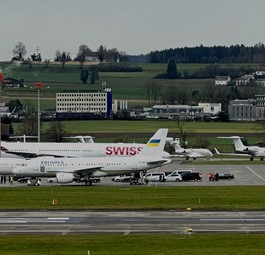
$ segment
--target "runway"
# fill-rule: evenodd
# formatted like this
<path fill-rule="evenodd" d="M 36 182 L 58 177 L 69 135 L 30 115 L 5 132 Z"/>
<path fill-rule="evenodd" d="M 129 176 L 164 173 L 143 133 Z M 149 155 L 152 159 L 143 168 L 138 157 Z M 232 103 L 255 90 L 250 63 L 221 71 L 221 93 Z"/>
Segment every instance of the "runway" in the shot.
<path fill-rule="evenodd" d="M 208 212 L 187 211 L 183 212 L 175 211 L 22 211 L 6 211 L 0 213 L 0 235 L 29 234 L 55 234 L 59 235 L 76 234 L 85 234 L 116 233 L 124 235 L 139 233 L 161 233 L 180 234 L 213 233 L 265 233 L 265 211 L 215 212 Z"/>

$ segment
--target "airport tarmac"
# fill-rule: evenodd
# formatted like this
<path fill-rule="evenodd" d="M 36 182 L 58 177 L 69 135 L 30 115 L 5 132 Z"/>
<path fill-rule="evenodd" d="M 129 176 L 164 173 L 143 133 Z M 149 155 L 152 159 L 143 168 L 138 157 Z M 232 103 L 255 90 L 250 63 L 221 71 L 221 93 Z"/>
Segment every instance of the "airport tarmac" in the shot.
<path fill-rule="evenodd" d="M 163 167 L 150 170 L 147 172 L 155 172 L 159 171 L 167 172 L 171 172 L 175 170 L 190 170 L 202 173 L 202 181 L 196 182 L 192 181 L 186 182 L 161 182 L 149 183 L 148 185 L 175 186 L 192 186 L 196 185 L 201 186 L 223 186 L 254 185 L 265 185 L 265 164 L 247 164 L 215 165 L 217 164 L 209 165 L 202 165 L 190 164 L 187 162 L 183 165 L 181 160 L 174 160 L 172 164 L 167 165 Z M 229 180 L 220 180 L 217 182 L 208 181 L 208 172 L 215 173 L 229 173 L 234 175 L 235 179 Z M 117 182 L 111 181 L 111 177 L 104 177 L 101 182 L 97 183 L 93 183 L 93 185 L 98 186 L 106 185 L 117 186 L 131 185 L 129 183 Z M 27 183 L 20 183 L 14 182 L 11 184 L 7 182 L 6 184 L 0 184 L 0 187 L 16 187 L 27 186 Z M 60 184 L 54 183 L 51 184 L 47 182 L 47 178 L 42 178 L 41 186 L 55 186 Z M 61 184 L 62 185 L 84 185 L 84 183 L 72 183 L 70 184 Z"/>

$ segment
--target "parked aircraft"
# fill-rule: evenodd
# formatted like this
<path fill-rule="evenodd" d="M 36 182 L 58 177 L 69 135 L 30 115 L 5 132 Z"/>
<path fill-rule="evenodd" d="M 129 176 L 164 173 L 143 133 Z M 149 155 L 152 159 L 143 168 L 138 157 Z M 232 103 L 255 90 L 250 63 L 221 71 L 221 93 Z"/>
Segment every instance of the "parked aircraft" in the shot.
<path fill-rule="evenodd" d="M 9 142 L 1 141 L 1 151 L 4 152 L 1 156 L 4 157 L 14 156 L 15 155 L 26 158 L 30 158 L 40 156 L 70 157 L 100 157 L 123 156 L 127 157 L 137 155 L 143 150 L 144 144 L 136 143 L 94 143 L 90 140 L 88 143 L 83 141 L 79 143 L 68 142 L 64 143 L 36 142 L 27 142 L 23 143 L 19 142 Z M 170 157 L 169 153 L 164 151 L 163 157 Z"/>
<path fill-rule="evenodd" d="M 95 138 L 91 136 L 87 136 L 77 135 L 78 136 L 73 136 L 65 137 L 63 138 L 70 139 L 74 139 L 78 141 L 78 142 L 85 143 L 94 143 L 94 142 L 93 138 Z"/>
<path fill-rule="evenodd" d="M 250 158 L 251 162 L 254 158 L 255 157 L 260 157 L 260 161 L 261 159 L 263 162 L 265 155 L 265 148 L 264 148 L 257 146 L 246 146 L 242 143 L 241 138 L 243 137 L 235 136 L 232 136 L 228 137 L 217 137 L 219 138 L 228 139 L 232 139 L 234 144 L 235 149 L 235 153 L 219 153 L 218 151 L 218 154 L 227 155 L 242 155 L 247 154 L 251 156 Z M 217 152 L 217 149 L 216 150 Z"/>
<path fill-rule="evenodd" d="M 195 159 L 199 158 L 203 158 L 204 157 L 208 159 L 213 156 L 213 154 L 210 150 L 201 148 L 183 148 L 180 146 L 180 142 L 178 138 L 176 138 L 171 144 L 173 145 L 175 149 L 175 153 L 180 156 L 184 156 L 187 160 L 191 158 Z"/>
<path fill-rule="evenodd" d="M 0 175 L 13 175 L 13 174 L 12 170 L 16 167 L 19 166 L 23 166 L 25 164 L 27 160 L 23 158 L 11 158 L 13 159 L 7 158 L 2 158 L 1 156 L 0 161 Z"/>
<path fill-rule="evenodd" d="M 113 176 L 122 174 L 137 173 L 153 168 L 160 167 L 171 162 L 171 160 L 163 158 L 163 153 L 168 129 L 159 129 L 139 153 L 137 156 L 131 157 L 130 156 L 124 157 L 118 157 L 120 156 L 113 157 L 67 158 L 41 157 L 28 160 L 26 165 L 17 167 L 13 169 L 13 173 L 18 176 L 39 177 L 56 177 L 51 180 L 60 183 L 70 183 L 77 179 L 86 179 L 85 183 L 91 184 L 90 178 L 94 177 Z"/>

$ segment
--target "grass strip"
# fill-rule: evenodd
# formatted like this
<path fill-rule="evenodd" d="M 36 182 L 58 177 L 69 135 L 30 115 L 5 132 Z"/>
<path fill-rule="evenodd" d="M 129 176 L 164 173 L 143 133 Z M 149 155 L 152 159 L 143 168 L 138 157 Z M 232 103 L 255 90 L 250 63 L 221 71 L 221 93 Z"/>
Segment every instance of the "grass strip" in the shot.
<path fill-rule="evenodd" d="M 54 209 L 58 210 L 69 209 L 125 209 L 123 210 L 132 209 L 160 209 L 185 210 L 189 207 L 193 209 L 202 210 L 265 210 L 265 196 L 261 195 L 265 193 L 265 186 L 200 186 L 200 183 L 194 182 L 194 186 L 184 187 L 168 187 L 156 185 L 150 186 L 122 186 L 94 186 L 90 187 L 82 186 L 31 187 L 19 187 L 3 188 L 0 190 L 1 200 L 0 209 Z M 58 206 L 52 205 L 53 198 L 58 200 Z"/>
<path fill-rule="evenodd" d="M 147 235 L 140 234 L 126 235 L 120 235 L 115 235 L 29 235 L 1 236 L 0 242 L 1 250 L 1 255 L 16 255 L 14 254 L 27 255 L 36 254 L 63 255 L 88 254 L 88 250 L 91 255 L 114 255 L 132 255 L 147 254 L 158 255 L 183 254 L 188 255 L 193 254 L 214 255 L 233 255 L 238 254 L 242 255 L 255 254 L 264 254 L 265 246 L 265 234 L 257 234 L 253 235 L 249 234 L 202 234 L 180 235 L 171 234 L 159 235 L 155 234 Z"/>

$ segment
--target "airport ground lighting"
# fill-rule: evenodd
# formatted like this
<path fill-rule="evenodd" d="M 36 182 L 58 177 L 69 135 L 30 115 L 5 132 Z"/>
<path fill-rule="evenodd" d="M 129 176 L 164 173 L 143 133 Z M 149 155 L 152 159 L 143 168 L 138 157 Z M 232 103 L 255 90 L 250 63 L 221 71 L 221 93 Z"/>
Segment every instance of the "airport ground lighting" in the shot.
<path fill-rule="evenodd" d="M 36 82 L 34 87 L 38 90 L 38 142 L 40 142 L 40 91 L 42 87 L 43 89 L 43 85 L 44 86 L 42 82 Z"/>

